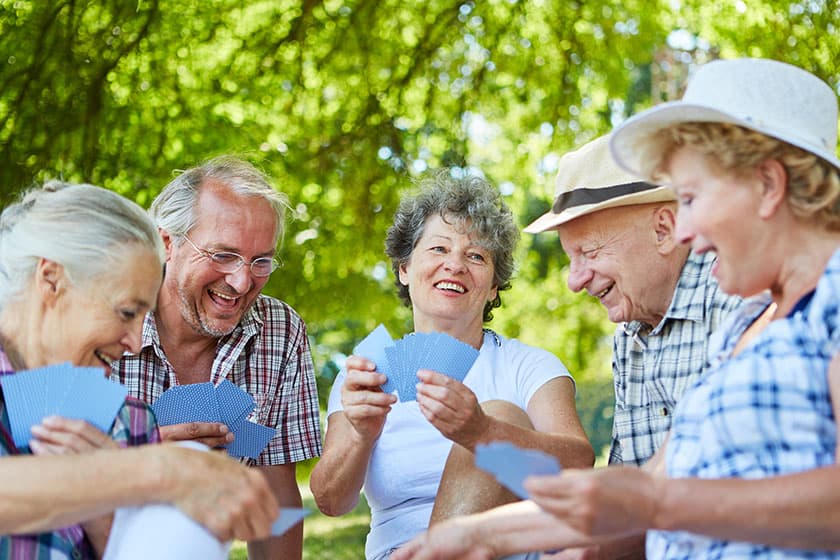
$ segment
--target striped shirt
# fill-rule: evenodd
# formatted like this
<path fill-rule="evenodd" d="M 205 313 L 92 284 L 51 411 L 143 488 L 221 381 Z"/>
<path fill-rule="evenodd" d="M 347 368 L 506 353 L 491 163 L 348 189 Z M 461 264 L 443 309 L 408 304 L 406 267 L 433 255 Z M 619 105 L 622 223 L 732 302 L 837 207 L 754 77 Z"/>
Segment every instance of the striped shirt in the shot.
<path fill-rule="evenodd" d="M 713 479 L 728 478 L 756 479 L 803 471 L 834 464 L 838 430 L 833 416 L 826 372 L 829 361 L 837 350 L 838 328 L 838 295 L 840 291 L 840 254 L 839 250 L 832 258 L 815 291 L 805 296 L 786 318 L 774 320 L 737 356 L 730 358 L 732 343 L 749 323 L 749 316 L 756 317 L 770 300 L 766 296 L 743 308 L 744 319 L 731 322 L 721 358 L 681 402 L 677 410 L 666 458 L 668 476 L 674 478 L 692 477 Z M 840 552 L 807 551 L 777 548 L 744 542 L 726 541 L 684 532 L 654 532 L 648 534 L 648 557 L 673 559 L 800 558 L 819 559 L 840 558 Z"/>
<path fill-rule="evenodd" d="M 742 299 L 722 293 L 710 272 L 716 257 L 709 253 L 698 255 L 692 252 L 684 265 L 670 306 L 660 323 L 654 327 L 637 321 L 620 325 L 615 332 L 613 350 L 613 368 L 616 400 L 612 443 L 609 462 L 641 465 L 649 459 L 663 442 L 671 426 L 673 410 L 685 391 L 695 383 L 707 364 L 707 346 L 710 336 L 730 311 L 740 305 Z"/>
<path fill-rule="evenodd" d="M 75 559 L 94 559 L 96 556 L 80 525 L 73 525 L 55 531 L 38 534 L 6 536 L 0 536 L 0 558 L 14 560 L 52 560 Z M 111 437 L 122 447 L 133 446 L 159 442 L 160 438 L 153 412 L 145 403 L 129 397 L 119 412 L 110 431 Z M 24 454 L 31 454 L 28 448 L 18 448 L 14 445 L 11 433 L 11 427 L 5 402 L 0 396 L 0 457 Z M 5 353 L 0 349 L 0 375 L 13 374 L 14 370 Z"/>
<path fill-rule="evenodd" d="M 299 462 L 321 454 L 319 406 L 312 359 L 304 322 L 290 306 L 274 298 L 261 295 L 232 332 L 218 340 L 216 352 L 209 380 L 218 385 L 225 378 L 240 387 L 254 398 L 256 406 L 249 420 L 277 429 L 277 433 L 256 461 L 256 465 L 275 465 Z M 113 373 L 128 389 L 131 395 L 147 403 L 155 402 L 165 390 L 178 384 L 176 373 L 166 356 L 161 345 L 153 313 L 145 317 L 140 354 L 125 354 L 113 367 Z"/>

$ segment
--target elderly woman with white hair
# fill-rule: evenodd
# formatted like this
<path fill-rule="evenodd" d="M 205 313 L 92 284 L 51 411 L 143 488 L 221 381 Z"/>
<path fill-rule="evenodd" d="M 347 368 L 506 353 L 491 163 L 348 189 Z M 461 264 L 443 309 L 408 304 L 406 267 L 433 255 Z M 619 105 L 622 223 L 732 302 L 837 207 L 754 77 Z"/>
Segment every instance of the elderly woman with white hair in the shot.
<path fill-rule="evenodd" d="M 104 551 L 111 525 L 111 512 L 118 507 L 170 502 L 204 525 L 220 539 L 265 537 L 279 510 L 262 476 L 223 457 L 168 445 L 149 445 L 130 450 L 119 448 L 160 441 L 154 416 L 146 405 L 131 398 L 124 402 L 107 434 L 81 420 L 49 417 L 33 428 L 29 447 L 17 447 L 12 437 L 6 395 L 0 396 L 0 473 L 5 481 L 0 496 L 0 558 L 96 558 Z M 69 185 L 53 182 L 25 194 L 21 201 L 3 210 L 0 222 L 0 376 L 57 363 L 102 367 L 104 376 L 110 373 L 110 362 L 139 345 L 141 324 L 146 311 L 154 305 L 162 278 L 163 244 L 155 227 L 140 207 L 115 193 L 89 185 Z M 204 484 L 211 472 L 215 484 Z"/>
<path fill-rule="evenodd" d="M 392 558 L 490 558 L 516 550 L 585 546 L 647 532 L 647 556 L 653 558 L 840 558 L 840 466 L 836 465 L 837 432 L 827 371 L 840 346 L 837 326 L 840 279 L 840 162 L 837 158 L 837 99 L 833 90 L 816 77 L 796 67 L 770 60 L 741 59 L 711 63 L 701 68 L 690 81 L 683 100 L 655 107 L 627 121 L 614 132 L 610 145 L 618 163 L 648 181 L 665 182 L 675 190 L 679 205 L 677 235 L 697 252 L 716 251 L 718 260 L 714 273 L 724 291 L 752 298 L 721 330 L 714 347 L 712 368 L 678 403 L 669 440 L 653 460 L 664 466 L 664 478 L 638 468 L 608 468 L 589 472 L 569 471 L 555 477 L 534 477 L 525 483 L 534 500 L 442 526 Z"/>

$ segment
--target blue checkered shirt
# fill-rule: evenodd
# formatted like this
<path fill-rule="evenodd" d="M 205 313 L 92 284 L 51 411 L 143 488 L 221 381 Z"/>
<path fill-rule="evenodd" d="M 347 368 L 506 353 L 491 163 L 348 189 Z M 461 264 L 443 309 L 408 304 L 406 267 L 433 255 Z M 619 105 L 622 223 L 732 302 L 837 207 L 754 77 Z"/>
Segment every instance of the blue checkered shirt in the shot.
<path fill-rule="evenodd" d="M 641 465 L 649 459 L 663 442 L 671 426 L 672 414 L 676 404 L 686 390 L 696 382 L 707 363 L 709 337 L 731 310 L 739 306 L 742 299 L 722 293 L 711 274 L 715 258 L 712 254 L 697 255 L 692 252 L 684 265 L 670 306 L 660 323 L 654 327 L 637 321 L 618 326 L 614 337 L 613 366 L 616 400 L 612 443 L 609 462 Z"/>
<path fill-rule="evenodd" d="M 838 295 L 840 288 L 840 254 L 839 250 L 833 257 L 815 292 L 804 297 L 788 317 L 771 322 L 739 355 L 718 362 L 683 399 L 677 409 L 666 457 L 668 476 L 674 478 L 692 477 L 713 479 L 728 478 L 756 479 L 808 470 L 834 464 L 837 432 L 832 411 L 826 372 L 828 363 L 837 348 Z M 684 532 L 654 532 L 647 534 L 648 557 L 673 559 L 810 558 L 840 558 L 840 552 L 802 551 L 776 548 L 743 542 L 725 541 Z M 725 339 L 733 341 L 749 321 L 735 321 Z M 760 313 L 761 306 L 748 306 L 744 314 Z"/>

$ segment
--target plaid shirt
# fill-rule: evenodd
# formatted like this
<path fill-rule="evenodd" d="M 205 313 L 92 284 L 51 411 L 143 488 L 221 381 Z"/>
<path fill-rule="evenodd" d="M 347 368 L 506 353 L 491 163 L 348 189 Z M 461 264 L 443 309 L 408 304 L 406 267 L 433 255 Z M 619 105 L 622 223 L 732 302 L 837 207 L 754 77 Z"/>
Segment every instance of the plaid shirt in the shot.
<path fill-rule="evenodd" d="M 773 321 L 738 355 L 720 362 L 684 397 L 677 410 L 665 461 L 669 477 L 726 478 L 757 479 L 807 470 L 834 464 L 838 430 L 833 416 L 826 373 L 827 365 L 837 348 L 838 294 L 840 290 L 840 255 L 839 251 L 833 257 L 815 292 L 804 297 L 786 318 Z M 725 541 L 683 532 L 651 532 L 648 536 L 648 558 L 701 558 L 705 559 L 738 558 L 840 558 L 840 552 L 786 550 L 743 542 Z M 749 323 L 745 320 L 732 322 L 734 331 L 725 336 L 729 341 L 737 337 Z M 755 316 L 760 308 L 758 304 L 753 310 L 745 306 L 745 314 Z"/>
<path fill-rule="evenodd" d="M 618 326 L 614 337 L 613 364 L 616 401 L 612 443 L 609 462 L 641 465 L 649 459 L 663 442 L 671 426 L 673 410 L 684 392 L 696 382 L 707 364 L 707 345 L 711 334 L 729 312 L 741 303 L 740 298 L 723 294 L 710 272 L 716 258 L 711 253 L 697 255 L 691 252 L 680 275 L 672 302 L 662 320 L 655 327 L 636 321 Z"/>
<path fill-rule="evenodd" d="M 256 465 L 276 465 L 296 462 L 320 455 L 321 447 L 318 398 L 311 355 L 304 322 L 290 306 L 274 298 L 261 295 L 236 328 L 229 334 L 219 339 L 210 377 L 215 384 L 226 378 L 254 397 L 256 407 L 249 419 L 260 424 L 277 428 L 277 433 L 257 460 Z M 148 403 L 156 401 L 165 390 L 178 384 L 176 373 L 167 358 L 161 345 L 153 313 L 148 313 L 144 323 L 141 352 L 136 355 L 126 354 L 112 366 L 114 374 L 128 389 L 130 394 Z"/>
<path fill-rule="evenodd" d="M 0 536 L 0 558 L 14 560 L 94 559 L 96 556 L 80 525 L 73 525 L 47 533 L 24 535 Z M 154 415 L 148 405 L 130 397 L 119 411 L 110 432 L 111 437 L 122 447 L 133 446 L 159 442 L 160 438 Z M 8 412 L 4 400 L 0 397 L 0 457 L 31 453 L 27 448 L 18 449 L 13 442 Z M 0 347 L 0 376 L 14 373 L 13 367 Z"/>

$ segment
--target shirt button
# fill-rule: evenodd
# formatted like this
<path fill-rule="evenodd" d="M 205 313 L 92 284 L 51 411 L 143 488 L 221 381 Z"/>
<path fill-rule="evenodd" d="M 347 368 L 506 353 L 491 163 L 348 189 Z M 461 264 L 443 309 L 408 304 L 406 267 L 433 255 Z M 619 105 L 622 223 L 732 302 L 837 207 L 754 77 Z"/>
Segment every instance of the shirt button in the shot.
<path fill-rule="evenodd" d="M 661 415 L 664 416 L 668 416 L 668 409 L 664 407 L 661 410 Z"/>
<path fill-rule="evenodd" d="M 74 548 L 72 551 L 71 555 L 74 560 L 80 560 L 84 559 L 82 554 L 79 550 Z"/>

